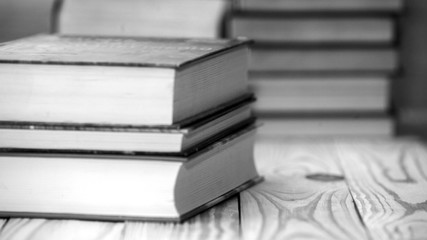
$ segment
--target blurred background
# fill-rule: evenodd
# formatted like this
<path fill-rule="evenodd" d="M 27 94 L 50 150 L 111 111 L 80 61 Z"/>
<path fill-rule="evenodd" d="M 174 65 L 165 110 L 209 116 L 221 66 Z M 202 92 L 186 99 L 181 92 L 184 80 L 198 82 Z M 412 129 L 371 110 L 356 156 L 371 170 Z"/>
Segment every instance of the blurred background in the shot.
<path fill-rule="evenodd" d="M 0 43 L 39 33 L 54 32 L 64 34 L 92 35 L 184 37 L 220 38 L 244 36 L 255 40 L 252 49 L 249 77 L 250 85 L 259 98 L 254 109 L 264 125 L 260 130 L 260 134 L 291 136 L 338 136 L 347 135 L 385 136 L 406 135 L 427 136 L 427 1 L 421 0 L 232 0 L 121 0 L 0 0 Z"/>

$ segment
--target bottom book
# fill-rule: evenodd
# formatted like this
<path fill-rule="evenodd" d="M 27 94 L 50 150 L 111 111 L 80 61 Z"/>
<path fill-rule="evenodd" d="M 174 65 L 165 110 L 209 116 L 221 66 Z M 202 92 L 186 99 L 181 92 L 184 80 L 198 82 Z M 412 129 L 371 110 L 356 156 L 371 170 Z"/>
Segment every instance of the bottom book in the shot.
<path fill-rule="evenodd" d="M 393 118 L 386 116 L 312 116 L 314 117 L 306 116 L 302 117 L 288 116 L 289 117 L 284 116 L 282 117 L 260 117 L 259 122 L 263 125 L 258 129 L 259 134 L 264 136 L 309 137 L 392 137 L 395 133 L 395 124 Z"/>
<path fill-rule="evenodd" d="M 220 140 L 188 157 L 177 157 L 157 155 L 93 155 L 33 153 L 19 153 L 1 152 L 0 157 L 0 215 L 5 216 L 59 218 L 110 220 L 127 220 L 182 221 L 206 209 L 261 180 L 256 170 L 253 157 L 253 147 L 255 135 L 255 127 L 249 127 Z"/>

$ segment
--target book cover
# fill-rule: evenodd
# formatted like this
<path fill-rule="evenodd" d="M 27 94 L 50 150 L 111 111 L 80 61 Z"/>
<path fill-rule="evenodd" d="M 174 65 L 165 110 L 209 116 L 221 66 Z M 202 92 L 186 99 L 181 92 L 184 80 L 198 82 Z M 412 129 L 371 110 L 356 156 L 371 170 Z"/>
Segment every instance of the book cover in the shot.
<path fill-rule="evenodd" d="M 89 65 L 112 66 L 148 67 L 163 68 L 182 68 L 234 48 L 241 46 L 245 46 L 249 41 L 245 39 L 240 40 L 198 39 L 158 38 L 147 38 L 83 36 L 49 35 L 42 34 L 34 36 L 0 44 L 0 63 L 54 64 L 67 65 Z"/>

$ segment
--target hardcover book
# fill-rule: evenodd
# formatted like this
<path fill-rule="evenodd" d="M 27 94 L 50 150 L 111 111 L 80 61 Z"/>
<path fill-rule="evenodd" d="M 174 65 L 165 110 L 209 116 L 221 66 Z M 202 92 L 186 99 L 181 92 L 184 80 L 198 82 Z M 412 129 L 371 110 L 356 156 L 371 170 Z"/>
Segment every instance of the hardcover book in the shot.
<path fill-rule="evenodd" d="M 290 11 L 294 12 L 301 11 L 314 11 L 337 12 L 342 11 L 377 12 L 396 12 L 402 10 L 403 6 L 403 0 L 266 0 L 262 1 L 258 0 L 235 0 L 233 1 L 235 9 L 250 11 L 254 10 L 259 11 Z"/>
<path fill-rule="evenodd" d="M 231 17 L 230 24 L 229 36 L 233 37 L 244 36 L 254 40 L 258 43 L 266 43 L 282 44 L 286 43 L 305 44 L 385 44 L 389 44 L 393 42 L 395 38 L 395 26 L 392 18 L 383 16 L 365 17 L 358 16 L 354 17 L 318 16 L 289 16 L 285 14 L 274 16 L 266 15 L 240 15 L 238 14 Z"/>
<path fill-rule="evenodd" d="M 54 31 L 60 34 L 75 35 L 121 36 L 168 37 L 213 38 L 217 38 L 221 36 L 221 30 L 223 18 L 229 7 L 229 1 L 227 0 L 156 0 L 122 0 L 118 1 L 114 0 L 56 0 L 53 16 L 54 26 Z M 207 11 L 200 11 L 205 8 Z"/>
<path fill-rule="evenodd" d="M 261 113 L 289 113 L 302 112 L 306 113 L 315 112 L 319 113 L 332 112 L 338 113 L 347 112 L 351 113 L 370 112 L 388 112 L 390 107 L 392 77 L 384 74 L 357 74 L 345 73 L 341 74 L 335 73 L 324 74 L 318 73 L 314 74 L 250 73 L 250 84 L 258 99 L 254 106 L 256 112 Z"/>
<path fill-rule="evenodd" d="M 150 155 L 125 155 L 119 156 L 96 154 L 89 155 L 69 154 L 33 154 L 4 152 L 0 154 L 0 216 L 39 217 L 114 220 L 158 220 L 179 221 L 184 220 L 250 186 L 260 180 L 253 161 L 253 148 L 255 132 L 254 126 L 250 126 L 242 130 L 235 132 L 188 156 L 177 157 Z"/>
<path fill-rule="evenodd" d="M 39 35 L 1 44 L 0 45 L 0 121 L 10 121 L 60 123 L 95 124 L 150 125 L 169 125 L 187 121 L 208 110 L 238 98 L 247 93 L 247 69 L 248 55 L 247 40 L 170 39 L 156 38 L 124 38 L 50 35 Z"/>
<path fill-rule="evenodd" d="M 91 153 L 91 152 L 115 154 L 139 154 L 188 155 L 225 136 L 236 130 L 241 129 L 255 122 L 251 109 L 252 103 L 255 99 L 250 95 L 237 102 L 233 102 L 195 121 L 179 126 L 172 125 L 163 127 L 141 126 L 101 125 L 50 124 L 42 123 L 32 123 L 0 122 L 0 149 L 4 151 L 47 152 L 51 153 L 70 152 Z"/>
<path fill-rule="evenodd" d="M 250 66 L 250 71 L 271 71 L 310 72 L 372 72 L 393 73 L 398 67 L 398 54 L 397 50 L 389 47 L 367 48 L 362 47 L 352 48 L 343 48 L 339 47 L 327 48 L 262 48 L 253 48 Z"/>
<path fill-rule="evenodd" d="M 386 138 L 393 137 L 395 133 L 395 120 L 390 116 L 384 113 L 380 113 L 374 114 L 370 113 L 336 114 L 317 114 L 302 115 L 265 115 L 260 115 L 260 122 L 262 125 L 259 130 L 259 136 L 291 137 L 341 137 L 345 138 L 354 137 L 361 137 Z"/>

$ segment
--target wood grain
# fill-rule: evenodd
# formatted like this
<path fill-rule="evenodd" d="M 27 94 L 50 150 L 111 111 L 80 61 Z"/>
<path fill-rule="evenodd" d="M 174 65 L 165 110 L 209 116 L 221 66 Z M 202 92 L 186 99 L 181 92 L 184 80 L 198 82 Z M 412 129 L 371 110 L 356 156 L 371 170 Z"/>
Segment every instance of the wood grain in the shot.
<path fill-rule="evenodd" d="M 65 220 L 30 219 L 12 218 L 3 227 L 0 233 L 0 239 L 17 240 L 42 240 L 73 239 L 78 240 L 85 239 L 89 240 L 98 239 L 108 240 L 129 239 L 231 239 L 235 239 L 239 237 L 239 225 L 238 198 L 235 197 L 181 224 L 167 223 L 139 222 L 105 222 Z M 0 222 L 0 226 L 7 221 L 3 219 Z"/>
<path fill-rule="evenodd" d="M 1 219 L 0 217 L 0 235 L 4 226 L 7 221 L 7 219 Z"/>
<path fill-rule="evenodd" d="M 362 218 L 373 239 L 427 239 L 427 151 L 425 147 L 414 141 L 378 141 L 374 143 L 338 143 L 338 150 L 342 167 L 346 175 L 351 192 Z"/>
<path fill-rule="evenodd" d="M 187 221 L 179 224 L 163 223 L 133 222 L 126 222 L 124 234 L 124 240 L 157 239 L 182 239 L 186 240 L 195 239 L 239 239 L 239 223 L 238 198 L 235 197 Z"/>
<path fill-rule="evenodd" d="M 60 239 L 65 240 L 71 239 L 76 240 L 92 240 L 96 239 L 111 240 L 121 239 L 124 223 L 100 222 L 69 220 L 57 220 L 35 219 L 11 218 L 3 228 L 0 234 L 0 239 L 17 240 L 50 240 L 48 239 L 56 240 Z"/>
<path fill-rule="evenodd" d="M 341 171 L 338 166 L 336 156 L 333 151 L 333 142 L 309 141 L 283 141 L 261 139 L 256 146 L 255 156 L 260 173 L 265 176 L 266 181 L 241 194 L 241 226 L 244 239 L 289 239 L 298 238 L 329 239 L 367 239 L 366 233 L 359 219 Z"/>

